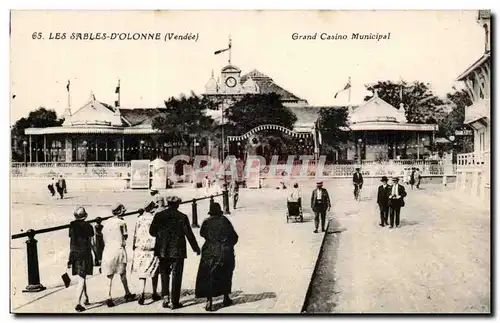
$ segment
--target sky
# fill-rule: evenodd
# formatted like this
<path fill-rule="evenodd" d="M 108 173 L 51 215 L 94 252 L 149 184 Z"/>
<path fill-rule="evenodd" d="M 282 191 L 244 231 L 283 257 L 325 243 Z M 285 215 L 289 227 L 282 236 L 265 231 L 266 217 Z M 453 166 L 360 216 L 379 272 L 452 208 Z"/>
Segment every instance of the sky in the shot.
<path fill-rule="evenodd" d="M 214 51 L 227 47 L 229 34 L 232 39 L 232 64 L 237 66 L 245 73 L 255 69 L 271 77 L 277 84 L 314 105 L 322 106 L 347 104 L 349 95 L 345 91 L 335 99 L 333 94 L 344 87 L 350 76 L 352 85 L 351 104 L 361 103 L 366 93 L 364 85 L 386 80 L 411 82 L 417 80 L 429 83 L 436 94 L 441 95 L 451 91 L 457 76 L 481 56 L 484 50 L 484 31 L 476 22 L 477 11 L 455 11 L 13 11 L 11 18 L 10 57 L 11 92 L 10 119 L 12 123 L 40 106 L 53 109 L 61 116 L 68 105 L 67 82 L 71 81 L 70 103 L 73 112 L 85 104 L 92 92 L 98 100 L 111 104 L 116 100 L 115 88 L 119 78 L 121 85 L 121 107 L 126 108 L 152 108 L 160 106 L 170 97 L 192 92 L 202 94 L 212 71 L 217 75 L 228 62 L 228 54 L 214 55 Z M 69 40 L 72 33 L 157 33 L 198 34 L 197 41 L 107 40 Z M 351 40 L 352 33 L 374 33 L 386 34 L 390 32 L 390 40 Z M 320 33 L 349 35 L 347 40 L 319 40 Z M 294 32 L 302 35 L 318 33 L 318 40 L 292 40 Z M 64 40 L 49 40 L 49 33 L 67 33 Z M 33 39 L 33 32 L 42 33 L 44 39 Z"/>

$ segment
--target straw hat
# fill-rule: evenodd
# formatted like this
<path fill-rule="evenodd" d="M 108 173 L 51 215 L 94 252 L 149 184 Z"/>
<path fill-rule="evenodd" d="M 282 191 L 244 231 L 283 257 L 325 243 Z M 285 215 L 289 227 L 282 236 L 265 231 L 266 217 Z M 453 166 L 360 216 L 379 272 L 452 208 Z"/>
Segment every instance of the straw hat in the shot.
<path fill-rule="evenodd" d="M 86 219 L 88 215 L 84 207 L 77 207 L 73 214 L 76 220 L 82 220 Z"/>
<path fill-rule="evenodd" d="M 117 203 L 112 209 L 112 214 L 115 215 L 121 215 L 125 213 L 126 211 L 126 209 L 122 203 Z"/>

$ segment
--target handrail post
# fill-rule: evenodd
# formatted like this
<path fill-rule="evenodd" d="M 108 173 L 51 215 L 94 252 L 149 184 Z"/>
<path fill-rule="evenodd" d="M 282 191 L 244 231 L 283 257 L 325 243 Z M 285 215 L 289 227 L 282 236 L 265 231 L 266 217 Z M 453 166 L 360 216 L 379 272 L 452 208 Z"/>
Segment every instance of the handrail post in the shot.
<path fill-rule="evenodd" d="M 224 214 L 228 215 L 232 213 L 230 213 L 229 202 L 229 191 L 227 185 L 228 184 L 224 184 L 223 195 L 223 206 Z"/>
<path fill-rule="evenodd" d="M 37 292 L 42 291 L 46 289 L 40 282 L 39 268 L 37 248 L 37 240 L 34 238 L 35 234 L 35 230 L 28 230 L 28 240 L 26 241 L 27 251 L 27 256 L 28 278 L 28 285 L 23 292 Z"/>
<path fill-rule="evenodd" d="M 193 199 L 192 206 L 192 222 L 191 227 L 194 228 L 199 228 L 198 222 L 197 211 L 197 206 L 196 199 Z"/>

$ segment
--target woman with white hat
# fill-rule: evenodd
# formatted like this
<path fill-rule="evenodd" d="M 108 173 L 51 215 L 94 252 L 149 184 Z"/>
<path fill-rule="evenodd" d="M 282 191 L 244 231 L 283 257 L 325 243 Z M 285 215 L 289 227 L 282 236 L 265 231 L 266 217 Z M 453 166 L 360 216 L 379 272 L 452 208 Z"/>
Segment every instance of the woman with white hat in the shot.
<path fill-rule="evenodd" d="M 154 301 L 161 300 L 161 296 L 157 292 L 159 268 L 159 258 L 154 255 L 155 238 L 149 234 L 149 230 L 152 223 L 157 205 L 152 200 L 145 205 L 143 214 L 138 219 L 135 226 L 133 241 L 133 249 L 134 253 L 133 257 L 132 272 L 138 273 L 139 277 L 143 284 L 143 288 L 138 303 L 143 306 L 145 299 L 145 288 L 147 278 L 152 280 L 153 293 L 152 297 Z"/>
<path fill-rule="evenodd" d="M 112 210 L 113 217 L 106 221 L 103 230 L 104 243 L 105 245 L 102 257 L 101 272 L 110 279 L 109 290 L 109 297 L 105 304 L 109 307 L 113 307 L 115 304 L 113 303 L 111 294 L 113 278 L 115 274 L 119 274 L 125 291 L 125 301 L 130 301 L 135 298 L 135 294 L 132 294 L 129 289 L 126 275 L 127 259 L 127 255 L 125 247 L 128 234 L 126 222 L 123 220 L 123 216 L 126 210 L 122 203 L 118 203 Z"/>
<path fill-rule="evenodd" d="M 85 296 L 84 305 L 90 305 L 86 285 L 86 275 L 93 275 L 93 269 L 92 248 L 94 233 L 93 227 L 84 220 L 87 218 L 87 213 L 84 207 L 78 207 L 74 212 L 75 220 L 71 222 L 69 226 L 70 248 L 70 255 L 68 264 L 72 269 L 72 275 L 78 275 L 77 300 L 76 311 L 80 312 L 85 310 L 85 308 L 82 304 L 82 297 Z"/>

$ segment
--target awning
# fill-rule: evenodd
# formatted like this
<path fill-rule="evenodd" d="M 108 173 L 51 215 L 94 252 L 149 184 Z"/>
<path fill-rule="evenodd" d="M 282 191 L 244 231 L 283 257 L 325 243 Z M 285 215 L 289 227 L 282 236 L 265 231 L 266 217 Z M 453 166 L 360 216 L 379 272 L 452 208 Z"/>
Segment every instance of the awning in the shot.
<path fill-rule="evenodd" d="M 158 131 L 150 128 L 135 128 L 101 127 L 58 127 L 36 128 L 29 128 L 25 129 L 25 135 L 37 135 L 60 134 L 153 134 L 158 133 Z"/>
<path fill-rule="evenodd" d="M 361 123 L 353 124 L 347 127 L 342 130 L 349 131 L 382 131 L 386 130 L 393 131 L 438 131 L 438 125 L 434 124 L 422 124 L 402 123 L 380 122 L 367 122 Z"/>

